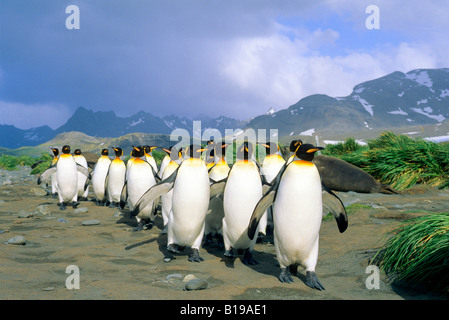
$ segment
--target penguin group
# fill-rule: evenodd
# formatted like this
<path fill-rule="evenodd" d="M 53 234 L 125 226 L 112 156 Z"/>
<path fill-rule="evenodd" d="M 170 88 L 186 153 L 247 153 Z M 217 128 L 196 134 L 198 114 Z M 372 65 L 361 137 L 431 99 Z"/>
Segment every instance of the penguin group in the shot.
<path fill-rule="evenodd" d="M 325 290 L 315 272 L 318 257 L 319 233 L 324 207 L 334 215 L 340 232 L 344 232 L 349 224 L 343 203 L 332 191 L 323 184 L 319 173 L 312 161 L 315 153 L 324 148 L 304 143 L 299 139 L 291 141 L 289 158 L 284 160 L 277 144 L 272 142 L 254 143 L 245 140 L 239 144 L 209 141 L 205 146 L 194 144 L 183 147 L 160 148 L 167 153 L 158 166 L 152 154 L 156 146 L 134 146 L 126 163 L 122 160 L 124 150 L 114 147 L 115 157 L 111 160 L 107 149 L 103 149 L 93 169 L 90 173 L 78 148 L 72 157 L 69 146 L 63 146 L 61 154 L 53 148 L 54 159 L 51 166 L 38 178 L 38 183 L 51 180 L 53 194 L 57 193 L 61 211 L 70 203 L 75 208 L 81 199 L 87 200 L 88 188 L 91 183 L 96 204 L 129 209 L 129 215 L 137 220 L 135 231 L 150 229 L 154 224 L 156 217 L 160 212 L 163 225 L 162 234 L 167 234 L 166 251 L 180 255 L 185 248 L 191 248 L 187 259 L 192 262 L 204 261 L 200 253 L 201 245 L 210 245 L 216 237 L 218 247 L 223 250 L 223 257 L 232 261 L 242 252 L 244 265 L 258 264 L 253 255 L 256 242 L 267 235 L 269 224 L 272 228 L 277 259 L 281 269 L 279 281 L 289 283 L 293 281 L 291 274 L 296 273 L 298 265 L 306 270 L 305 285 L 318 290 Z M 227 163 L 226 150 L 230 147 L 235 148 L 236 159 L 231 163 Z M 266 155 L 261 163 L 255 159 L 255 147 L 265 150 Z"/>

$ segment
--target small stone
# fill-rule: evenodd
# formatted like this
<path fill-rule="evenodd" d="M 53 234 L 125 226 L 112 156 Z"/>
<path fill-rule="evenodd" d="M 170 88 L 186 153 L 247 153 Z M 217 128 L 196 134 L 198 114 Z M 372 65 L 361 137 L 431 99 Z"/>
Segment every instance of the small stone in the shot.
<path fill-rule="evenodd" d="M 195 275 L 191 274 L 189 274 L 185 276 L 183 280 L 183 282 L 187 282 L 194 279 L 197 279 Z"/>
<path fill-rule="evenodd" d="M 57 220 L 58 222 L 67 223 L 68 221 L 68 220 L 61 218 Z"/>
<path fill-rule="evenodd" d="M 208 284 L 208 282 L 204 279 L 192 279 L 185 284 L 185 288 L 187 291 L 198 290 L 202 290 L 207 288 Z"/>
<path fill-rule="evenodd" d="M 75 215 L 76 214 L 81 213 L 86 213 L 88 212 L 88 208 L 86 207 L 81 207 L 74 210 Z"/>
<path fill-rule="evenodd" d="M 171 261 L 173 259 L 169 257 L 166 257 L 162 260 L 167 263 Z"/>
<path fill-rule="evenodd" d="M 4 181 L 3 181 L 2 185 L 4 186 L 11 185 L 12 184 L 11 180 L 6 180 Z"/>
<path fill-rule="evenodd" d="M 47 193 L 47 191 L 42 188 L 38 187 L 34 187 L 36 188 L 32 188 L 31 191 L 35 196 L 45 196 Z"/>
<path fill-rule="evenodd" d="M 97 220 L 93 219 L 95 220 L 87 220 L 82 222 L 82 225 L 86 226 L 97 225 L 101 223 L 99 222 L 101 221 Z"/>
<path fill-rule="evenodd" d="M 24 237 L 20 235 L 19 236 L 15 236 L 9 239 L 7 243 L 9 244 L 24 245 L 26 244 L 26 241 Z"/>
<path fill-rule="evenodd" d="M 170 274 L 166 276 L 166 280 L 170 280 L 174 278 L 182 278 L 182 275 L 180 274 Z"/>
<path fill-rule="evenodd" d="M 24 210 L 20 210 L 18 213 L 18 217 L 21 218 L 28 218 L 33 216 L 34 214 L 30 212 L 28 212 Z"/>
<path fill-rule="evenodd" d="M 42 288 L 42 291 L 51 291 L 55 290 L 55 287 L 45 287 L 47 288 Z"/>
<path fill-rule="evenodd" d="M 45 215 L 51 214 L 51 210 L 50 210 L 49 206 L 45 205 L 39 205 L 38 207 L 37 205 L 35 212 L 40 214 Z"/>

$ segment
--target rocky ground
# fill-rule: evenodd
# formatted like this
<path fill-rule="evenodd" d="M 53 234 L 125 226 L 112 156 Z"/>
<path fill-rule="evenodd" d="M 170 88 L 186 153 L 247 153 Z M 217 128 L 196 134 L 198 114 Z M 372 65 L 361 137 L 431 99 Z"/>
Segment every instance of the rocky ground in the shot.
<path fill-rule="evenodd" d="M 200 252 L 205 261 L 198 263 L 187 262 L 187 254 L 173 256 L 166 251 L 166 235 L 161 234 L 161 218 L 157 217 L 155 226 L 151 229 L 139 232 L 132 231 L 132 221 L 127 220 L 119 209 L 97 206 L 91 201 L 81 202 L 77 209 L 69 207 L 64 211 L 59 210 L 56 199 L 46 195 L 46 191 L 36 183 L 38 177 L 29 175 L 30 169 L 25 167 L 17 171 L 0 170 L 0 300 L 80 299 L 169 300 L 345 300 L 373 300 L 438 299 L 443 298 L 427 292 L 417 292 L 393 285 L 382 271 L 380 275 L 380 288 L 367 289 L 366 282 L 371 273 L 367 272 L 369 260 L 381 245 L 386 232 L 405 219 L 435 212 L 447 212 L 449 205 L 449 192 L 420 186 L 397 195 L 373 194 L 363 194 L 352 192 L 338 193 L 349 210 L 349 227 L 345 233 L 340 234 L 334 219 L 324 219 L 320 233 L 320 251 L 316 272 L 326 291 L 313 290 L 304 284 L 304 271 L 300 269 L 293 284 L 285 284 L 278 281 L 279 268 L 276 261 L 274 245 L 267 243 L 256 244 L 254 257 L 260 264 L 253 266 L 247 266 L 241 263 L 241 256 L 233 262 L 223 259 L 223 252 L 214 245 L 202 248 Z M 68 290 L 66 280 L 74 275 L 67 268 L 72 265 L 79 268 L 79 289 Z M 193 279 L 202 279 L 189 282 L 190 288 L 199 290 L 186 290 L 186 284 Z"/>

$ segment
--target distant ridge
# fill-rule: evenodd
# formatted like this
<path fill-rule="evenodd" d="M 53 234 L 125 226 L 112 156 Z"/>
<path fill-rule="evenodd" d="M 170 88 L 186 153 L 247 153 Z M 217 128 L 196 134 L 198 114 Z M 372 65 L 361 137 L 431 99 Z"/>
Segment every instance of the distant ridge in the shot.
<path fill-rule="evenodd" d="M 216 118 L 201 117 L 201 129 L 216 128 L 224 135 L 224 129 L 278 129 L 277 136 L 286 138 L 302 135 L 344 136 L 356 132 L 360 133 L 383 130 L 430 125 L 437 126 L 447 122 L 449 118 L 449 67 L 440 69 L 417 69 L 404 73 L 397 71 L 376 79 L 364 82 L 355 86 L 351 94 L 345 97 L 333 97 L 323 94 L 315 94 L 303 98 L 288 108 L 276 110 L 272 107 L 266 112 L 247 121 L 238 120 L 223 116 Z M 50 140 L 62 133 L 77 131 L 93 137 L 106 137 L 115 138 L 132 133 L 138 133 L 169 135 L 175 128 L 184 129 L 193 134 L 192 124 L 194 119 L 172 115 L 159 117 L 147 112 L 141 111 L 129 117 L 119 117 L 112 111 L 93 111 L 80 106 L 64 125 L 54 130 L 46 126 L 24 130 L 8 125 L 0 125 L 0 147 L 17 148 L 24 146 L 37 146 Z M 449 132 L 442 132 L 443 136 L 449 134 Z"/>

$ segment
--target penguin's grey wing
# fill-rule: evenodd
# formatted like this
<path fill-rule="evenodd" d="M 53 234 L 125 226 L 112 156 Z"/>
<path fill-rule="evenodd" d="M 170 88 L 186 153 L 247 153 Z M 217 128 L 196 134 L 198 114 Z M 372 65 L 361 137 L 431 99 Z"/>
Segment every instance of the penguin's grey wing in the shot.
<path fill-rule="evenodd" d="M 212 179 L 210 179 L 211 183 L 210 188 L 210 199 L 219 195 L 223 193 L 227 180 L 227 176 L 226 178 L 216 181 L 215 181 Z"/>
<path fill-rule="evenodd" d="M 253 212 L 249 222 L 247 234 L 250 239 L 254 238 L 259 222 L 263 215 L 270 206 L 274 203 L 276 196 L 277 190 L 283 174 L 288 165 L 285 163 L 271 184 L 265 184 L 263 190 L 266 190 L 269 185 L 268 191 L 264 192 L 262 197 L 257 204 Z"/>
<path fill-rule="evenodd" d="M 155 170 L 153 166 L 146 160 L 148 159 L 141 159 L 149 165 L 157 183 L 161 182 L 162 179 L 160 178 L 158 174 Z"/>
<path fill-rule="evenodd" d="M 131 216 L 137 216 L 141 210 L 145 208 L 149 204 L 155 200 L 160 196 L 170 191 L 173 187 L 175 182 L 179 167 L 170 175 L 170 176 L 158 183 L 153 186 L 144 193 L 140 198 L 136 204 L 131 212 L 130 211 Z"/>
<path fill-rule="evenodd" d="M 333 215 L 336 220 L 340 233 L 343 233 L 347 229 L 348 225 L 348 219 L 346 211 L 344 206 L 342 202 L 338 196 L 334 193 L 322 182 L 322 193 L 323 207 L 327 210 Z"/>
<path fill-rule="evenodd" d="M 37 183 L 39 186 L 42 182 L 46 182 L 49 181 L 52 174 L 56 172 L 56 165 L 53 165 L 44 171 L 39 177 Z"/>
<path fill-rule="evenodd" d="M 88 169 L 78 163 L 77 164 L 77 171 L 83 174 L 84 175 L 89 179 L 91 179 L 91 175 Z"/>
<path fill-rule="evenodd" d="M 120 206 L 123 210 L 126 205 L 128 195 L 127 190 L 127 181 L 125 181 L 124 186 L 123 185 L 120 197 Z"/>

